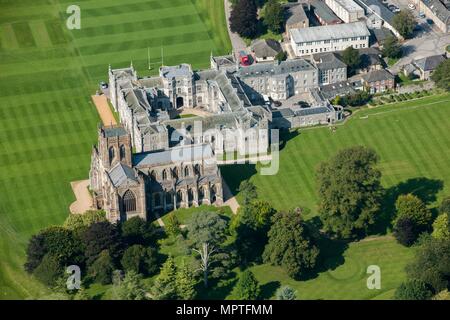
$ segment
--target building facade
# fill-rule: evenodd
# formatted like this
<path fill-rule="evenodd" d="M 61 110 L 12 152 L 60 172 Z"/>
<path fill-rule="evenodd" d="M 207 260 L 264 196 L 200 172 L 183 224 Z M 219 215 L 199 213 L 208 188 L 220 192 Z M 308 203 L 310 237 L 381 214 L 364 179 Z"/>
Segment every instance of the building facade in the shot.
<path fill-rule="evenodd" d="M 433 20 L 436 25 L 442 32 L 446 33 L 450 32 L 450 2 L 446 1 L 434 0 L 418 0 L 417 2 L 420 11 L 424 13 L 427 17 Z"/>
<path fill-rule="evenodd" d="M 183 145 L 166 150 L 143 153 L 132 154 L 131 143 L 131 136 L 122 125 L 109 127 L 100 127 L 98 145 L 93 147 L 92 153 L 90 175 L 90 184 L 95 206 L 106 211 L 108 220 L 112 222 L 123 221 L 137 216 L 145 220 L 153 213 L 164 212 L 204 204 L 223 205 L 223 198 L 222 179 L 211 147 L 207 144 L 193 144 Z"/>
<path fill-rule="evenodd" d="M 325 0 L 325 2 L 330 8 L 340 19 L 346 23 L 356 22 L 360 19 L 364 17 L 364 9 L 352 0 Z"/>
<path fill-rule="evenodd" d="M 291 36 L 291 46 L 296 56 L 305 56 L 318 53 L 340 51 L 344 50 L 351 46 L 357 49 L 369 47 L 369 38 L 370 34 L 364 22 L 356 22 L 354 23 L 341 24 L 332 26 L 325 26 L 313 27 L 306 29 L 296 29 L 290 30 Z"/>

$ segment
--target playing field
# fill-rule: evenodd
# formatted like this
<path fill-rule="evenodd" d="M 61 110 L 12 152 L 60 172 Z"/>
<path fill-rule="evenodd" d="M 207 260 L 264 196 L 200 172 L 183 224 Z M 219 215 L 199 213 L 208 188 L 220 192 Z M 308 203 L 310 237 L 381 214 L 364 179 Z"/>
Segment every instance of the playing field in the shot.
<path fill-rule="evenodd" d="M 129 66 L 131 61 L 141 75 L 154 74 L 161 63 L 163 51 L 165 65 L 189 62 L 196 68 L 208 67 L 210 54 L 224 54 L 231 50 L 226 27 L 222 0 L 87 0 L 75 2 L 81 7 L 81 30 L 70 30 L 66 29 L 66 9 L 74 1 L 0 0 L 0 298 L 27 298 L 45 294 L 47 290 L 28 277 L 22 270 L 25 244 L 29 236 L 45 226 L 61 223 L 68 214 L 68 207 L 74 199 L 70 186 L 71 181 L 87 178 L 90 161 L 90 149 L 96 138 L 96 129 L 99 119 L 90 98 L 97 88 L 98 81 L 107 79 L 108 63 L 114 68 Z M 152 70 L 148 70 L 149 55 Z"/>
<path fill-rule="evenodd" d="M 422 99 L 369 109 L 358 112 L 333 133 L 328 127 L 304 129 L 292 134 L 280 154 L 279 172 L 272 176 L 262 176 L 254 165 L 246 165 L 223 167 L 222 171 L 231 189 L 235 189 L 241 180 L 250 177 L 257 187 L 260 197 L 270 202 L 278 209 L 287 209 L 298 206 L 303 206 L 311 209 L 311 215 L 315 215 L 317 206 L 317 190 L 315 180 L 315 169 L 320 162 L 330 158 L 340 149 L 355 145 L 363 145 L 373 148 L 380 157 L 379 167 L 383 175 L 382 181 L 384 186 L 394 193 L 405 192 L 414 192 L 423 198 L 428 204 L 432 204 L 444 195 L 450 195 L 450 135 L 448 134 L 450 126 L 450 94 L 426 97 Z"/>

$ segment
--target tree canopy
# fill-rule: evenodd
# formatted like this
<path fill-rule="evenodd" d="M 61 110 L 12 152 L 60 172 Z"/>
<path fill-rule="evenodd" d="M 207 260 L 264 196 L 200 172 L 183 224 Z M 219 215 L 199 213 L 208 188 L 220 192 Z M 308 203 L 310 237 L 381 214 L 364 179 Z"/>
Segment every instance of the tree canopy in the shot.
<path fill-rule="evenodd" d="M 284 12 L 282 7 L 279 1 L 275 0 L 269 0 L 264 8 L 264 23 L 268 28 L 271 31 L 277 34 L 281 32 L 283 28 L 284 20 Z"/>
<path fill-rule="evenodd" d="M 440 63 L 431 76 L 431 79 L 435 82 L 438 87 L 447 91 L 450 91 L 450 59 L 446 59 L 446 60 L 441 63 Z"/>
<path fill-rule="evenodd" d="M 313 238 L 309 229 L 303 220 L 299 211 L 290 211 L 288 212 L 279 212 L 275 214 L 272 220 L 272 225 L 268 234 L 269 240 L 265 248 L 263 255 L 263 259 L 265 263 L 270 263 L 274 265 L 278 265 L 285 269 L 288 275 L 294 279 L 298 279 L 307 272 L 315 267 L 317 259 L 319 254 L 319 250 L 315 243 L 315 239 Z"/>
<path fill-rule="evenodd" d="M 410 38 L 413 34 L 414 29 L 417 23 L 415 18 L 410 11 L 406 10 L 401 10 L 398 14 L 394 16 L 393 21 L 393 27 L 399 32 L 402 37 L 406 38 Z"/>
<path fill-rule="evenodd" d="M 250 270 L 245 270 L 240 276 L 238 281 L 236 285 L 236 291 L 239 299 L 244 300 L 254 300 L 258 299 L 260 292 L 260 288 L 258 282 Z"/>
<path fill-rule="evenodd" d="M 383 41 L 383 45 L 382 54 L 387 57 L 395 59 L 396 58 L 400 58 L 402 54 L 402 49 L 400 44 L 398 40 L 394 35 L 390 35 Z"/>
<path fill-rule="evenodd" d="M 361 64 L 361 58 L 358 50 L 356 49 L 351 46 L 349 46 L 343 51 L 342 55 L 342 59 L 345 64 L 353 71 L 357 69 Z"/>
<path fill-rule="evenodd" d="M 116 226 L 108 222 L 98 222 L 92 224 L 85 230 L 81 236 L 85 249 L 85 255 L 87 259 L 88 264 L 92 263 L 97 257 L 100 252 L 104 250 L 108 250 L 110 256 L 115 259 L 120 255 L 121 247 L 121 238 L 118 231 Z"/>
<path fill-rule="evenodd" d="M 133 271 L 140 274 L 146 275 L 150 275 L 155 274 L 158 270 L 157 254 L 156 250 L 150 247 L 145 247 L 141 245 L 136 244 L 129 247 L 125 250 L 121 260 L 121 264 L 125 271 Z"/>
<path fill-rule="evenodd" d="M 401 284 L 397 289 L 395 293 L 395 300 L 427 300 L 431 298 L 432 292 L 429 286 L 424 282 L 420 280 L 411 280 Z"/>
<path fill-rule="evenodd" d="M 146 300 L 146 292 L 142 283 L 142 279 L 141 275 L 133 271 L 128 271 L 125 275 L 124 279 L 115 284 L 114 288 L 117 298 L 121 300 Z"/>
<path fill-rule="evenodd" d="M 448 288 L 450 284 L 450 240 L 438 240 L 430 237 L 420 246 L 416 252 L 414 259 L 405 269 L 409 279 L 418 279 L 428 284 L 432 287 L 434 292 L 439 292 Z"/>
<path fill-rule="evenodd" d="M 121 228 L 122 236 L 125 241 L 128 245 L 136 245 L 134 244 L 148 245 L 152 243 L 154 239 L 155 231 L 155 227 L 150 223 L 146 221 L 139 217 L 134 217 L 129 219 L 122 223 Z"/>
<path fill-rule="evenodd" d="M 360 146 L 355 146 L 340 151 L 328 161 L 321 163 L 317 171 L 317 182 L 319 189 L 319 196 L 320 200 L 319 209 L 320 218 L 323 224 L 323 229 L 327 232 L 340 238 L 352 238 L 366 234 L 370 226 L 374 224 L 376 216 L 380 208 L 380 200 L 382 193 L 381 180 L 381 172 L 375 167 L 378 161 L 378 156 L 373 150 Z"/>
<path fill-rule="evenodd" d="M 247 38 L 254 38 L 258 32 L 258 28 L 257 7 L 254 0 L 239 0 L 233 7 L 230 16 L 230 28 L 232 32 L 236 32 L 241 36 Z"/>
<path fill-rule="evenodd" d="M 276 293 L 275 295 L 277 300 L 294 300 L 298 297 L 296 297 L 296 292 L 294 289 L 287 285 L 286 285 L 277 289 Z"/>
<path fill-rule="evenodd" d="M 442 240 L 450 240 L 450 223 L 449 214 L 445 213 L 442 213 L 437 217 L 433 223 L 433 229 L 432 236 L 437 239 Z"/>

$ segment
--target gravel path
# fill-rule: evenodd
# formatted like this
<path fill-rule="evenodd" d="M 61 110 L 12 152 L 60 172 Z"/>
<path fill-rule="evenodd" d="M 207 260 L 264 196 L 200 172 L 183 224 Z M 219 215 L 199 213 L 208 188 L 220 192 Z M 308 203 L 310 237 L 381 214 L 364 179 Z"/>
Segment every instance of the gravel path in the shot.
<path fill-rule="evenodd" d="M 226 19 L 229 36 L 232 44 L 233 50 L 233 52 L 237 54 L 242 50 L 246 50 L 247 47 L 245 43 L 241 37 L 236 33 L 234 33 L 230 30 L 230 26 L 229 19 L 231 12 L 231 4 L 229 0 L 224 0 L 225 12 Z"/>
<path fill-rule="evenodd" d="M 74 214 L 82 214 L 88 210 L 93 209 L 93 200 L 91 195 L 88 190 L 89 180 L 82 180 L 80 181 L 75 181 L 71 182 L 71 186 L 77 200 L 70 205 L 70 212 Z"/>

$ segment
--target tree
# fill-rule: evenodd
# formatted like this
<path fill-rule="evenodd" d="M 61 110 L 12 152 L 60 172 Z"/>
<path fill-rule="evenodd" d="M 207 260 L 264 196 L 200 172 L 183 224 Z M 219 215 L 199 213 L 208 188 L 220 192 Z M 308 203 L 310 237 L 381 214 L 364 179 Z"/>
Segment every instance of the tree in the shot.
<path fill-rule="evenodd" d="M 42 258 L 42 260 L 39 265 L 34 269 L 33 274 L 37 279 L 47 286 L 52 287 L 56 285 L 57 281 L 64 273 L 65 269 L 63 265 L 61 265 L 60 260 L 55 256 L 49 253 Z"/>
<path fill-rule="evenodd" d="M 154 239 L 155 231 L 154 225 L 146 221 L 139 217 L 133 217 L 133 218 L 126 220 L 121 226 L 122 237 L 128 245 L 136 245 L 134 244 L 148 245 L 152 243 Z"/>
<path fill-rule="evenodd" d="M 280 51 L 275 57 L 276 60 L 280 62 L 283 61 L 287 60 L 288 57 L 286 52 L 284 51 Z"/>
<path fill-rule="evenodd" d="M 395 293 L 395 300 L 429 300 L 432 296 L 432 292 L 429 286 L 424 282 L 420 280 L 411 280 L 401 284 L 397 289 Z"/>
<path fill-rule="evenodd" d="M 450 223 L 449 214 L 445 213 L 438 215 L 433 224 L 433 229 L 432 236 L 437 239 L 444 240 L 450 240 Z"/>
<path fill-rule="evenodd" d="M 146 300 L 146 292 L 142 283 L 142 279 L 140 275 L 133 271 L 128 271 L 123 279 L 116 284 L 114 286 L 115 293 L 118 299 L 123 300 Z"/>
<path fill-rule="evenodd" d="M 254 0 L 241 0 L 236 3 L 233 7 L 230 16 L 230 28 L 232 32 L 236 32 L 242 37 L 249 38 L 253 38 L 256 36 L 258 28 L 257 7 Z"/>
<path fill-rule="evenodd" d="M 378 161 L 378 156 L 373 150 L 360 146 L 356 146 L 339 151 L 331 160 L 321 163 L 317 172 L 317 179 L 320 200 L 319 209 L 320 218 L 323 224 L 323 230 L 340 238 L 351 238 L 363 235 L 367 232 L 370 226 L 374 224 L 376 215 L 379 211 L 382 192 L 381 181 L 381 172 L 374 167 Z"/>
<path fill-rule="evenodd" d="M 227 222 L 214 212 L 205 212 L 194 216 L 190 223 L 188 225 L 188 239 L 191 245 L 193 251 L 197 253 L 199 258 L 199 268 L 203 273 L 203 278 L 204 286 L 208 287 L 208 278 L 211 273 L 213 273 L 213 268 L 220 268 L 215 272 L 216 276 L 224 271 L 222 263 L 224 259 L 227 259 L 225 253 L 221 252 L 220 247 L 226 238 Z M 214 256 L 219 254 L 222 254 L 217 257 Z"/>
<path fill-rule="evenodd" d="M 393 27 L 399 32 L 402 37 L 406 38 L 410 38 L 412 35 L 415 27 L 417 23 L 414 16 L 413 17 L 412 13 L 406 10 L 401 10 L 398 14 L 394 16 L 393 23 Z"/>
<path fill-rule="evenodd" d="M 355 71 L 361 64 L 361 58 L 358 50 L 350 46 L 343 51 L 342 55 L 342 59 L 345 64 L 351 69 L 349 70 Z"/>
<path fill-rule="evenodd" d="M 254 300 L 258 299 L 260 292 L 260 288 L 258 282 L 250 270 L 245 270 L 240 276 L 238 281 L 236 285 L 236 289 L 237 295 L 241 300 Z"/>
<path fill-rule="evenodd" d="M 165 225 L 165 231 L 168 235 L 172 236 L 176 236 L 180 234 L 181 232 L 181 228 L 180 226 L 181 224 L 178 218 L 174 213 L 171 213 L 168 215 L 167 222 Z"/>
<path fill-rule="evenodd" d="M 121 264 L 125 271 L 133 271 L 145 275 L 151 275 L 156 273 L 158 269 L 157 258 L 157 254 L 156 250 L 150 247 L 146 248 L 141 245 L 133 245 L 125 250 L 121 260 Z"/>
<path fill-rule="evenodd" d="M 108 250 L 103 250 L 98 256 L 95 261 L 91 264 L 88 270 L 88 275 L 96 282 L 104 285 L 112 283 L 112 277 L 114 269 L 114 265 L 113 260 L 109 254 Z"/>
<path fill-rule="evenodd" d="M 433 296 L 432 300 L 450 300 L 450 293 L 447 289 L 445 290 L 444 290 L 440 292 L 434 296 Z"/>
<path fill-rule="evenodd" d="M 121 249 L 121 239 L 118 231 L 116 226 L 108 222 L 97 222 L 92 224 L 85 230 L 81 236 L 85 249 L 85 255 L 87 259 L 87 263 L 91 264 L 103 250 L 108 250 L 109 254 L 113 260 L 119 257 Z"/>
<path fill-rule="evenodd" d="M 310 231 L 304 222 L 299 211 L 291 211 L 287 212 L 279 212 L 275 214 L 272 220 L 272 226 L 268 234 L 269 240 L 265 248 L 263 255 L 263 262 L 282 266 L 290 277 L 297 279 L 308 271 L 314 268 L 319 254 L 319 250 L 315 243 Z"/>
<path fill-rule="evenodd" d="M 240 208 L 239 213 L 233 218 L 231 229 L 236 235 L 235 243 L 239 255 L 243 264 L 259 259 L 267 242 L 267 233 L 270 227 L 271 222 L 271 218 L 276 212 L 267 201 L 255 200 L 249 204 Z"/>
<path fill-rule="evenodd" d="M 160 300 L 165 300 L 176 299 L 177 295 L 176 280 L 177 269 L 174 261 L 172 256 L 169 256 L 168 258 L 162 266 L 159 274 L 155 281 L 152 294 L 155 299 Z"/>
<path fill-rule="evenodd" d="M 237 191 L 241 194 L 243 201 L 243 206 L 247 205 L 258 197 L 257 190 L 256 186 L 250 181 L 249 180 L 245 180 L 240 183 L 240 185 Z"/>
<path fill-rule="evenodd" d="M 439 240 L 429 237 L 428 240 L 424 241 L 418 249 L 415 254 L 414 260 L 406 267 L 406 272 L 409 279 L 415 279 L 420 280 L 428 284 L 432 287 L 434 292 L 439 292 L 448 288 L 450 284 L 450 240 Z"/>
<path fill-rule="evenodd" d="M 447 91 L 450 91 L 450 59 L 445 60 L 439 64 L 431 76 L 431 79 L 435 82 L 438 87 Z"/>
<path fill-rule="evenodd" d="M 439 208 L 439 212 L 443 214 L 447 214 L 450 215 L 450 197 L 446 197 L 448 198 L 444 198 Z"/>
<path fill-rule="evenodd" d="M 85 287 L 81 287 L 76 293 L 73 298 L 73 300 L 91 300 L 90 296 L 88 294 L 84 288 Z"/>
<path fill-rule="evenodd" d="M 399 243 L 400 243 L 405 246 L 411 246 L 417 239 L 418 234 L 417 231 L 417 227 L 413 221 L 408 217 L 401 217 L 401 218 L 397 220 L 395 225 L 394 228 L 394 235 Z"/>
<path fill-rule="evenodd" d="M 363 90 L 364 91 L 359 91 L 355 93 L 346 95 L 345 97 L 341 99 L 341 105 L 346 106 L 351 106 L 355 107 L 364 105 L 368 103 L 371 98 L 371 96 L 368 92 Z"/>
<path fill-rule="evenodd" d="M 395 35 L 389 35 L 383 42 L 383 46 L 382 53 L 385 57 L 394 58 L 392 59 L 399 58 L 400 58 L 402 54 L 402 49 L 397 37 L 393 36 Z"/>
<path fill-rule="evenodd" d="M 80 241 L 73 232 L 62 227 L 56 226 L 52 226 L 41 231 L 30 239 L 27 250 L 27 260 L 25 264 L 25 269 L 30 273 L 39 265 L 46 254 L 50 254 L 53 258 L 57 259 L 59 264 L 63 266 L 71 264 L 75 264 L 79 265 L 83 264 L 84 259 L 82 251 L 82 246 Z"/>
<path fill-rule="evenodd" d="M 277 34 L 278 34 L 282 31 L 284 20 L 284 12 L 282 7 L 280 3 L 276 0 L 269 0 L 265 6 L 264 13 L 264 23 L 268 28 L 268 29 Z"/>
<path fill-rule="evenodd" d="M 427 230 L 430 226 L 432 220 L 432 216 L 431 212 L 427 209 L 426 205 L 416 196 L 412 194 L 408 194 L 404 195 L 400 195 L 397 199 L 396 204 L 396 215 L 393 222 L 393 226 L 397 227 L 400 219 L 403 220 L 403 225 L 406 217 L 412 225 L 410 232 L 413 232 L 413 241 L 415 241 L 421 233 Z"/>
<path fill-rule="evenodd" d="M 287 285 L 286 285 L 284 286 L 283 286 L 278 289 L 277 290 L 275 295 L 277 300 L 295 300 L 296 298 L 296 292 L 294 289 Z"/>
<path fill-rule="evenodd" d="M 179 299 L 186 300 L 191 300 L 195 298 L 196 294 L 195 286 L 197 282 L 193 274 L 187 265 L 183 263 L 181 267 L 177 272 L 175 281 L 177 296 Z"/>

